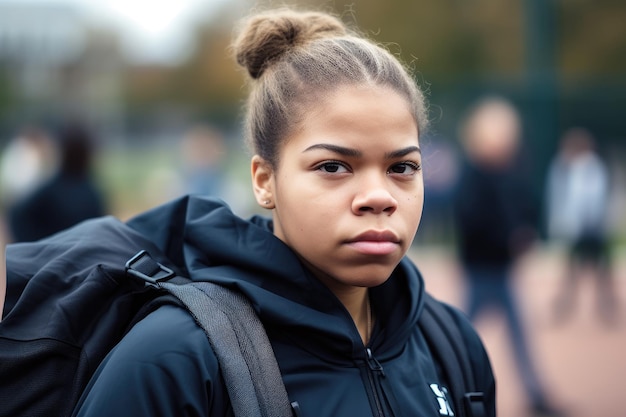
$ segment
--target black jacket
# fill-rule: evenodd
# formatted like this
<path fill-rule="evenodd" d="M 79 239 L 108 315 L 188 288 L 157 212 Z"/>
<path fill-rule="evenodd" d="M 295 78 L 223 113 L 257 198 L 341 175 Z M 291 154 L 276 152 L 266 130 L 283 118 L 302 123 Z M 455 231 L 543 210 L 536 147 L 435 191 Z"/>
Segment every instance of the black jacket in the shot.
<path fill-rule="evenodd" d="M 60 173 L 9 208 L 8 213 L 8 225 L 12 240 L 19 242 L 38 240 L 68 228 L 84 220 L 102 216 L 106 213 L 106 209 L 103 195 L 94 182 L 88 177 L 76 176 Z"/>
<path fill-rule="evenodd" d="M 525 232 L 535 230 L 537 223 L 537 207 L 529 179 L 525 174 L 524 169 L 517 164 L 501 168 L 493 168 L 465 162 L 455 193 L 455 215 L 460 257 L 464 264 L 469 266 L 508 267 L 527 246 L 530 242 L 521 240 L 526 239 Z"/>
<path fill-rule="evenodd" d="M 250 298 L 268 332 L 291 400 L 299 404 L 301 417 L 334 416 L 431 416 L 450 415 L 442 404 L 441 393 L 447 386 L 417 325 L 417 321 L 423 307 L 424 283 L 416 267 L 405 257 L 386 283 L 371 290 L 373 306 L 377 319 L 372 339 L 368 346 L 364 346 L 351 317 L 338 299 L 306 270 L 292 251 L 271 233 L 271 222 L 258 216 L 247 222 L 232 214 L 228 207 L 214 200 L 193 198 L 182 199 L 150 211 L 131 220 L 129 225 L 156 243 L 175 264 L 194 279 L 209 280 L 240 289 Z M 163 306 L 138 323 L 106 359 L 93 378 L 79 407 L 78 416 L 231 416 L 227 394 L 219 374 L 217 361 L 204 334 L 185 311 L 175 306 Z M 482 391 L 486 393 L 488 414 L 495 415 L 495 385 L 488 358 L 478 336 L 462 314 L 454 310 L 472 357 Z"/>

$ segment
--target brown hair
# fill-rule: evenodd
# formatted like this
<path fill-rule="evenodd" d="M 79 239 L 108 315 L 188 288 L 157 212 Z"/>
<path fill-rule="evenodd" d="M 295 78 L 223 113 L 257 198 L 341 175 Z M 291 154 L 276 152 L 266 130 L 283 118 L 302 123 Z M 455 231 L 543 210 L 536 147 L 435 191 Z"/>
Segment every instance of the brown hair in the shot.
<path fill-rule="evenodd" d="M 386 50 L 352 31 L 339 19 L 329 14 L 317 12 L 304 12 L 287 9 L 279 9 L 258 14 L 246 20 L 233 46 L 237 61 L 253 79 L 253 87 L 247 102 L 246 125 L 246 139 L 256 153 L 276 168 L 280 143 L 301 120 L 308 105 L 314 103 L 316 99 L 335 90 L 338 86 L 347 84 L 378 85 L 389 87 L 405 97 L 410 106 L 420 133 L 426 128 L 427 121 L 424 97 L 412 78 L 400 62 Z"/>

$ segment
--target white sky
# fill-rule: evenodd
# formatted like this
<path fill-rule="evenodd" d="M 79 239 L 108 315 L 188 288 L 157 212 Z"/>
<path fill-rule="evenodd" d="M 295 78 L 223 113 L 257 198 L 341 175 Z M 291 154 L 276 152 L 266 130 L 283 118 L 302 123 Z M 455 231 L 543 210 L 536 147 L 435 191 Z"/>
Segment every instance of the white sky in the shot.
<path fill-rule="evenodd" d="M 74 5 L 85 11 L 90 18 L 98 22 L 116 27 L 122 35 L 126 50 L 134 60 L 163 62 L 174 61 L 185 56 L 191 42 L 189 29 L 191 23 L 200 16 L 205 16 L 230 0 L 0 0 L 0 3 L 29 4 L 33 5 L 44 4 Z"/>

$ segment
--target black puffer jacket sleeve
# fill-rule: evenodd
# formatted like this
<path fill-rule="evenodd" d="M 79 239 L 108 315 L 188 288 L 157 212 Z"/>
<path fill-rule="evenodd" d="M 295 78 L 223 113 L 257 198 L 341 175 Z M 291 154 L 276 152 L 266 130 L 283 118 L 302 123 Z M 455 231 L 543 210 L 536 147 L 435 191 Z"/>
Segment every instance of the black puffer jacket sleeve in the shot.
<path fill-rule="evenodd" d="M 232 416 L 227 394 L 220 376 L 217 360 L 204 333 L 185 310 L 173 305 L 164 305 L 139 322 L 109 354 L 100 366 L 83 395 L 73 415 L 81 417 L 134 417 L 138 416 L 167 417 Z"/>

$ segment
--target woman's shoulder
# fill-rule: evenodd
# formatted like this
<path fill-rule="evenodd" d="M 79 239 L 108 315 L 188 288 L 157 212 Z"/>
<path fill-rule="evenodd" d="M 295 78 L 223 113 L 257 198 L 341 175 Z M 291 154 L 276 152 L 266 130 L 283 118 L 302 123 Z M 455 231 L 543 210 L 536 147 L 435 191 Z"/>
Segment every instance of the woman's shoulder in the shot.
<path fill-rule="evenodd" d="M 186 357 L 204 361 L 214 359 L 217 366 L 215 356 L 211 350 L 207 337 L 203 331 L 195 322 L 192 316 L 184 308 L 171 304 L 164 304 L 136 324 L 127 334 L 117 348 L 124 350 L 125 355 L 131 359 L 137 356 L 144 360 L 157 359 L 163 355 L 182 354 Z"/>
<path fill-rule="evenodd" d="M 459 330 L 463 339 L 465 347 L 469 350 L 470 357 L 474 358 L 487 359 L 486 351 L 481 338 L 479 334 L 465 313 L 457 307 L 444 301 L 436 300 L 435 302 L 439 303 L 443 308 L 447 310 L 455 325 Z"/>
<path fill-rule="evenodd" d="M 218 362 L 203 331 L 187 311 L 175 305 L 162 305 L 136 324 L 107 356 L 96 372 L 81 399 L 78 416 L 100 417 L 111 415 L 125 416 L 144 415 L 182 415 L 172 410 L 186 410 L 183 415 L 223 415 L 228 407 L 227 395 L 220 376 Z M 108 398 L 117 398 L 112 403 Z M 151 401 L 155 398 L 160 398 L 157 402 Z"/>

